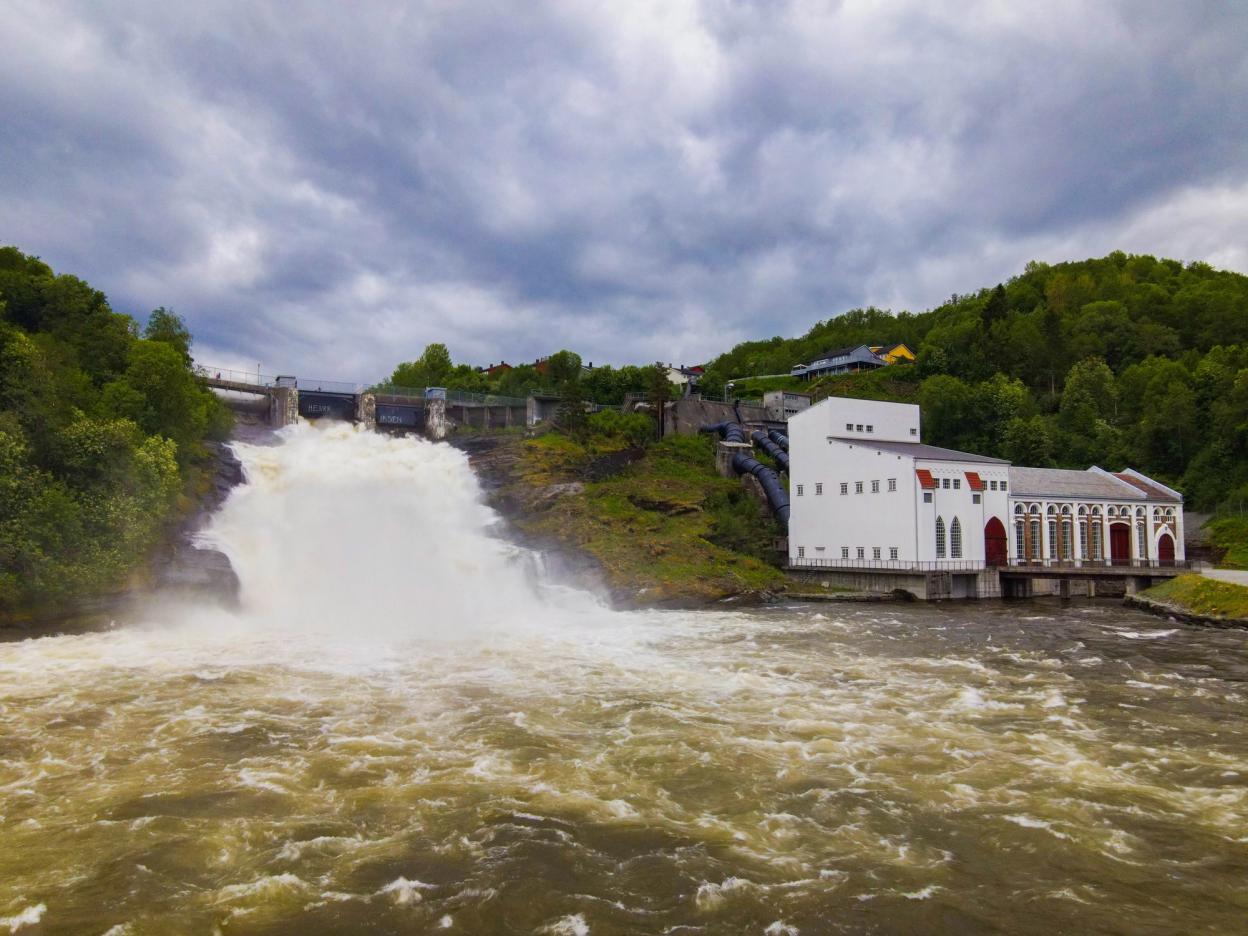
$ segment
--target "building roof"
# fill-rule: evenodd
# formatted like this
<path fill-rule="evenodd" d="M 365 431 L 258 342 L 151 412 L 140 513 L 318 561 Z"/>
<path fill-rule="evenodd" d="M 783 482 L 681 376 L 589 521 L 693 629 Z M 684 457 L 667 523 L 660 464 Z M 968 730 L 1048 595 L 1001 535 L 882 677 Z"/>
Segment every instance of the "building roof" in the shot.
<path fill-rule="evenodd" d="M 1114 477 L 1134 487 L 1144 494 L 1146 499 L 1150 501 L 1160 501 L 1170 503 L 1175 502 L 1175 497 L 1160 487 L 1150 483 L 1142 477 L 1123 472 L 1114 472 Z"/>
<path fill-rule="evenodd" d="M 1108 473 L 1096 470 L 1082 470 L 1011 467 L 1009 471 L 1010 486 L 1013 494 L 1026 496 L 1079 497 L 1120 500 L 1144 500 L 1143 492 Z"/>
<path fill-rule="evenodd" d="M 988 464 L 1009 465 L 1008 461 L 1000 459 L 933 446 L 923 443 L 879 441 L 868 438 L 834 436 L 842 442 L 927 460 L 967 462 Z"/>

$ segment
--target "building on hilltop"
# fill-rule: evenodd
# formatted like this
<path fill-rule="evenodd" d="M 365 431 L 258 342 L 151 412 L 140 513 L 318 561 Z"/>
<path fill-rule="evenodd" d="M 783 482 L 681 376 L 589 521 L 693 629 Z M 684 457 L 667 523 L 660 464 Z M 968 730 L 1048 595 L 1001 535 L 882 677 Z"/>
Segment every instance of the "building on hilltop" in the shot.
<path fill-rule="evenodd" d="M 812 379 L 832 374 L 854 373 L 886 366 L 886 361 L 872 352 L 866 344 L 853 347 L 848 347 L 830 350 L 808 364 L 800 364 L 793 367 L 790 372 L 790 376 Z"/>
<path fill-rule="evenodd" d="M 922 442 L 919 406 L 842 398 L 829 398 L 789 418 L 790 482 L 789 563 L 796 568 L 888 569 L 974 573 L 1004 567 L 1070 568 L 1172 566 L 1184 559 L 1182 495 L 1134 470 L 1112 473 L 1095 466 L 1085 471 L 1015 467 L 1005 460 L 936 447 Z M 975 596 L 974 581 L 962 585 Z"/>
<path fill-rule="evenodd" d="M 915 353 L 904 343 L 890 343 L 890 344 L 870 346 L 869 350 L 888 365 L 907 363 L 913 363 L 917 360 Z"/>

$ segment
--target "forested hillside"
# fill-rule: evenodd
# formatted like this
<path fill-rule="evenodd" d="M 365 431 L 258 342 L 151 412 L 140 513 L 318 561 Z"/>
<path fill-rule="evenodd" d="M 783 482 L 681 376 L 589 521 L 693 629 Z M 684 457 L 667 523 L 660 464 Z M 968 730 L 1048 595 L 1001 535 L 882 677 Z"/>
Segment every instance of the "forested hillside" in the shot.
<path fill-rule="evenodd" d="M 710 363 L 702 388 L 706 394 L 720 394 L 727 379 L 779 373 L 837 346 L 904 341 L 919 353 L 915 367 L 894 366 L 871 375 L 829 378 L 815 385 L 816 393 L 915 399 L 923 406 L 926 441 L 1009 458 L 1022 465 L 1075 467 L 1132 465 L 1180 487 L 1194 508 L 1248 500 L 1248 277 L 1196 264 L 1116 252 L 1104 258 L 1053 265 L 1033 263 L 1009 282 L 968 295 L 957 295 L 928 313 L 894 315 L 875 309 L 855 310 L 816 325 L 802 338 L 745 342 Z"/>
<path fill-rule="evenodd" d="M 203 439 L 227 435 L 231 417 L 217 399 L 195 382 L 191 368 L 189 333 L 175 314 L 161 308 L 153 312 L 141 335 L 135 319 L 111 310 L 104 295 L 73 275 L 57 275 L 44 263 L 9 246 L 0 248 L 0 613 L 32 603 L 49 605 L 119 584 L 145 556 L 196 481 Z"/>

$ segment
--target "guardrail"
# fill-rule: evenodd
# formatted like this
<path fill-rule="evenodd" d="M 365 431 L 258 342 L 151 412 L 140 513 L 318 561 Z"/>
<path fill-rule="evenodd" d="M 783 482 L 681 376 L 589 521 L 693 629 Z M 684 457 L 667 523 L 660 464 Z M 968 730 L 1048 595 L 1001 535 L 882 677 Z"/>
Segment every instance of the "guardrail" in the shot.
<path fill-rule="evenodd" d="M 1085 571 L 1103 569 L 1107 570 L 1194 569 L 1199 563 L 1194 560 L 1139 560 L 1132 562 L 1114 562 L 1110 560 L 1009 560 L 1006 565 L 990 566 L 985 560 L 936 560 L 926 561 L 834 558 L 828 559 L 802 557 L 789 560 L 789 569 L 870 570 L 909 572 L 975 572 L 996 567 L 1004 571 L 1053 570 Z"/>
<path fill-rule="evenodd" d="M 214 379 L 263 387 L 276 387 L 276 377 L 269 375 L 264 375 L 254 371 L 244 371 L 196 364 L 194 368 L 194 374 L 204 379 Z"/>
<path fill-rule="evenodd" d="M 1092 569 L 1192 569 L 1197 567 L 1199 560 L 1173 560 L 1139 559 L 1126 561 L 1107 559 L 1058 560 L 1050 559 L 1019 559 L 1015 558 L 1008 561 L 1008 568 L 1024 570 L 1031 569 L 1081 570 Z"/>
<path fill-rule="evenodd" d="M 803 557 L 789 560 L 789 568 L 806 569 L 862 570 L 896 571 L 901 572 L 964 572 L 983 571 L 987 564 L 982 560 L 938 560 L 926 561 L 870 559 L 824 559 Z"/>

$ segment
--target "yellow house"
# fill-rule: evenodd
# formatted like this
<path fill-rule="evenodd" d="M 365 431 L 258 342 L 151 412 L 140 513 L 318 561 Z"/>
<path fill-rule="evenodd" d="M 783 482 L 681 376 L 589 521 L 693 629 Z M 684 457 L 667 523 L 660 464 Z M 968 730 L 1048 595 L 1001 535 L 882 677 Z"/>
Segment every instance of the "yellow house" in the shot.
<path fill-rule="evenodd" d="M 871 346 L 869 350 L 890 365 L 901 363 L 912 363 L 917 359 L 915 354 L 904 342 L 891 345 Z"/>

